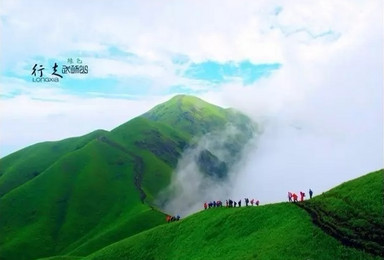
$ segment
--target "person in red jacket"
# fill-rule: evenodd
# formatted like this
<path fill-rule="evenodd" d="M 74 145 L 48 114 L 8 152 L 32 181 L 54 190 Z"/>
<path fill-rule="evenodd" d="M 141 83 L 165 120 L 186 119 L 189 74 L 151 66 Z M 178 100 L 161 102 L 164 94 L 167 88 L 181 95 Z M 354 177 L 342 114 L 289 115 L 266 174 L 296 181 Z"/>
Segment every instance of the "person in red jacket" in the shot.
<path fill-rule="evenodd" d="M 292 194 L 293 202 L 297 202 L 298 197 L 296 193 L 294 193 Z"/>
<path fill-rule="evenodd" d="M 207 204 L 205 201 L 204 206 L 205 211 L 206 210 L 208 205 Z"/>
<path fill-rule="evenodd" d="M 305 196 L 305 193 L 304 192 L 300 192 L 300 201 L 303 201 Z"/>

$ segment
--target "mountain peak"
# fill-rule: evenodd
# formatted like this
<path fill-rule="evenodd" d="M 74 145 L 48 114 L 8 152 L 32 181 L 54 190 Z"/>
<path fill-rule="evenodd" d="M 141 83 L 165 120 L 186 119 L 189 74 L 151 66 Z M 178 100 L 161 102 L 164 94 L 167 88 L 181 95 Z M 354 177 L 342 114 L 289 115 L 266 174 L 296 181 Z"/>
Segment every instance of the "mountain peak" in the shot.
<path fill-rule="evenodd" d="M 203 129 L 210 131 L 214 125 L 222 125 L 223 122 L 227 120 L 228 115 L 228 111 L 218 106 L 209 103 L 197 97 L 188 95 L 178 95 L 165 102 L 156 106 L 142 116 L 152 121 L 161 122 L 171 125 L 191 134 L 204 133 Z"/>
<path fill-rule="evenodd" d="M 197 109 L 207 107 L 212 107 L 221 108 L 215 105 L 209 103 L 195 96 L 189 95 L 181 94 L 175 96 L 166 102 L 163 103 L 158 106 L 165 105 L 171 106 L 174 105 L 178 105 L 180 109 L 189 110 L 187 109 L 195 108 Z"/>
<path fill-rule="evenodd" d="M 191 95 L 184 94 L 180 94 L 178 95 L 177 95 L 171 98 L 169 101 L 174 100 L 182 101 L 186 102 L 191 101 L 198 102 L 209 103 L 205 101 L 198 97 Z"/>

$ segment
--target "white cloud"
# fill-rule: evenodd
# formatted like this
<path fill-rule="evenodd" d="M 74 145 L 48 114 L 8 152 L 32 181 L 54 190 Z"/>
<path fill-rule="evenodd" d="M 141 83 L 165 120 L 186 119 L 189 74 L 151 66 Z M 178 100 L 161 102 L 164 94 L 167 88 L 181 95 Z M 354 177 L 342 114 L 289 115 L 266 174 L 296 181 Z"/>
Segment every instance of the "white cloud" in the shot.
<path fill-rule="evenodd" d="M 360 15 L 360 6 L 346 1 L 336 4 L 330 1 L 319 3 L 302 3 L 302 1 L 293 1 L 283 6 L 283 11 L 277 16 L 273 15 L 273 11 L 279 3 L 267 1 L 252 2 L 214 1 L 205 4 L 185 1 L 179 3 L 167 2 L 160 4 L 137 2 L 121 3 L 117 6 L 103 1 L 94 1 L 91 5 L 74 1 L 55 3 L 36 1 L 32 4 L 28 4 L 24 1 L 5 1 L 5 7 L 3 12 L 4 20 L 2 24 L 3 32 L 8 36 L 5 40 L 5 48 L 18 56 L 46 54 L 54 56 L 64 52 L 76 50 L 100 50 L 100 45 L 115 45 L 151 59 L 161 58 L 163 51 L 170 51 L 187 54 L 196 62 L 208 59 L 221 61 L 249 59 L 260 62 L 270 61 L 275 62 L 283 59 L 280 42 L 285 36 L 284 32 L 304 28 L 316 34 L 331 30 L 344 32 L 350 29 L 349 23 L 350 19 Z"/>

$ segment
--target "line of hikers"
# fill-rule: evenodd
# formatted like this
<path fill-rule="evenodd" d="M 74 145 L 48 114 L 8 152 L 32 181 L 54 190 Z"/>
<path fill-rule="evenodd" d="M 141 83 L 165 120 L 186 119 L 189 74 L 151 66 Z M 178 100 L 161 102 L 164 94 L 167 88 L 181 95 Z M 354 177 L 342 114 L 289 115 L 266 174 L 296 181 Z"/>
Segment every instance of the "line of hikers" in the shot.
<path fill-rule="evenodd" d="M 208 203 L 206 201 L 203 206 L 205 210 L 208 209 L 216 207 L 221 207 L 223 206 L 222 201 L 218 200 L 220 201 L 212 201 Z M 240 200 L 237 202 L 230 199 L 229 199 L 227 200 L 226 201 L 226 207 L 241 207 L 241 203 L 242 201 Z M 245 198 L 244 201 L 245 201 L 245 205 L 248 206 L 249 204 L 249 202 L 252 206 L 254 205 L 259 206 L 260 203 L 259 200 L 255 200 L 255 199 L 250 200 L 247 198 Z"/>
<path fill-rule="evenodd" d="M 166 220 L 169 224 L 170 222 L 179 221 L 180 220 L 180 216 L 179 215 L 175 216 L 166 215 L 168 216 L 166 216 Z"/>
<path fill-rule="evenodd" d="M 296 193 L 288 192 L 288 201 L 291 202 L 297 202 L 298 200 L 298 195 Z M 305 196 L 305 193 L 301 191 L 300 192 L 300 201 L 303 201 Z M 309 193 L 310 199 L 312 199 L 313 193 L 314 192 L 310 189 L 309 188 Z"/>
<path fill-rule="evenodd" d="M 219 201 L 212 201 L 208 203 L 206 201 L 203 206 L 205 210 L 208 209 L 218 207 L 223 207 L 223 205 L 222 201 L 218 200 Z M 237 202 L 232 200 L 233 199 L 227 199 L 225 205 L 227 207 L 241 207 L 241 205 L 242 199 Z M 247 197 L 244 200 L 246 206 L 249 206 L 249 204 L 252 206 L 259 206 L 260 203 L 259 200 L 251 199 L 250 201 Z M 288 201 L 291 202 L 298 202 L 298 196 L 296 193 L 292 192 L 288 192 Z M 175 216 L 166 215 L 166 220 L 168 223 L 181 220 L 179 215 Z M 305 193 L 301 191 L 300 192 L 300 201 L 303 201 L 305 197 Z M 310 189 L 309 190 L 309 194 L 311 200 L 314 192 Z"/>

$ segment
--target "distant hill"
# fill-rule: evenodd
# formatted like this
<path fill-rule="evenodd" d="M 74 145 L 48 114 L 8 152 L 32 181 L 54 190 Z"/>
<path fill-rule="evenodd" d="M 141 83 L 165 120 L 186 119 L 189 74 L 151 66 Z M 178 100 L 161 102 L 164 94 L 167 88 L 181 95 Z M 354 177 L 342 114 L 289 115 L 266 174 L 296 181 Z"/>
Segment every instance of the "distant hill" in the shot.
<path fill-rule="evenodd" d="M 84 259 L 229 259 L 340 259 L 382 259 L 383 249 L 383 185 L 383 169 L 343 184 L 322 195 L 316 197 L 312 200 L 298 203 L 283 203 L 254 207 L 230 208 L 219 208 L 209 209 L 195 214 L 179 222 L 161 225 L 121 241 L 92 254 Z M 320 218 L 330 218 L 323 220 L 329 222 L 339 232 L 345 233 L 344 237 L 333 237 L 321 226 L 314 225 L 311 216 L 300 207 L 304 207 L 328 212 Z M 344 238 L 358 240 L 361 246 L 355 248 L 355 244 L 349 244 Z"/>
<path fill-rule="evenodd" d="M 87 135 L 54 142 L 45 142 L 30 146 L 0 159 L 0 259 L 32 259 L 57 255 L 71 255 L 84 256 L 115 242 L 163 223 L 165 216 L 153 203 L 157 195 L 169 184 L 172 172 L 175 168 L 182 153 L 187 149 L 194 146 L 202 136 L 211 133 L 220 133 L 229 125 L 243 130 L 234 138 L 223 140 L 225 149 L 236 159 L 246 143 L 257 132 L 257 126 L 246 116 L 231 109 L 223 109 L 191 96 L 179 95 L 145 113 L 110 131 L 98 130 Z M 225 178 L 225 169 L 232 167 L 233 161 L 220 158 L 214 151 L 202 150 L 197 162 L 204 173 L 215 178 Z"/>

